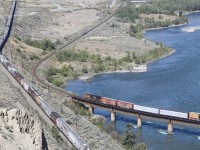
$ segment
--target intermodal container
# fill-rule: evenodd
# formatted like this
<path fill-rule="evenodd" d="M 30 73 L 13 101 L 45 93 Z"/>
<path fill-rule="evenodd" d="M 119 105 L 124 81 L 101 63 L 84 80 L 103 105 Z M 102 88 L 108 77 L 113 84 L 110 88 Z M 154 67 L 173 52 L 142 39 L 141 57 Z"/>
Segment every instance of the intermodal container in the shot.
<path fill-rule="evenodd" d="M 191 120 L 195 120 L 199 121 L 200 119 L 200 114 L 195 112 L 189 112 L 189 119 Z"/>
<path fill-rule="evenodd" d="M 107 98 L 106 97 L 102 97 L 100 101 L 101 102 L 105 104 L 116 106 L 117 102 L 116 100 Z"/>
<path fill-rule="evenodd" d="M 60 117 L 58 113 L 54 111 L 54 112 L 51 113 L 51 117 L 52 121 L 56 124 L 56 122 L 57 118 L 61 118 Z"/>
<path fill-rule="evenodd" d="M 175 111 L 166 110 L 160 109 L 160 114 L 170 116 L 176 117 L 183 118 L 187 119 L 188 117 L 188 113 L 179 112 Z"/>
<path fill-rule="evenodd" d="M 158 114 L 159 113 L 159 109 L 155 108 L 149 107 L 138 105 L 134 105 L 134 110 L 137 110 L 146 112 Z"/>
<path fill-rule="evenodd" d="M 117 101 L 117 106 L 120 107 L 129 109 L 133 109 L 133 105 L 135 104 L 123 101 Z"/>

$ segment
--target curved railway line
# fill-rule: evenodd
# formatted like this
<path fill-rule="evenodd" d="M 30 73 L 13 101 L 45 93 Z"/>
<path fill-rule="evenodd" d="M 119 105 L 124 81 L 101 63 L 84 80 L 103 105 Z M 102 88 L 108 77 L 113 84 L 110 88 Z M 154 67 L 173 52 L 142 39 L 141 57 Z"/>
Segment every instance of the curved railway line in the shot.
<path fill-rule="evenodd" d="M 173 131 L 172 127 L 172 123 L 177 124 L 187 125 L 189 126 L 200 127 L 200 114 L 191 112 L 192 114 L 191 119 L 188 112 L 188 117 L 182 117 L 183 112 L 179 112 L 164 110 L 158 110 L 163 113 L 154 113 L 154 111 L 144 111 L 151 108 L 149 107 L 144 109 L 144 107 L 139 109 L 138 106 L 141 107 L 138 104 L 137 109 L 131 109 L 124 107 L 120 106 L 105 102 L 92 100 L 81 97 L 77 95 L 54 86 L 49 86 L 53 89 L 60 92 L 65 93 L 72 97 L 74 101 L 77 101 L 89 105 L 89 110 L 91 107 L 91 111 L 95 107 L 96 107 L 111 111 L 114 117 L 115 112 L 121 113 L 138 117 L 138 121 L 141 128 L 141 118 L 145 118 L 153 120 L 157 120 L 161 121 L 168 122 L 168 133 L 172 133 Z M 78 150 L 90 150 L 90 148 L 74 130 L 70 127 L 52 107 L 43 99 L 17 70 L 14 66 L 10 64 L 8 60 L 5 56 L 0 54 L 0 61 L 8 71 L 22 87 L 31 97 L 35 102 L 54 123 L 71 142 Z M 117 11 L 123 6 L 124 2 L 122 4 L 116 9 L 114 13 L 104 20 L 75 38 L 71 39 L 68 43 L 63 46 L 55 51 L 52 52 L 38 62 L 36 64 L 33 68 L 32 73 L 35 78 L 41 83 L 46 86 L 50 85 L 37 76 L 37 68 L 46 60 L 55 54 L 79 39 L 85 35 L 98 27 L 107 21 L 114 16 Z M 1 53 L 6 42 L 9 37 L 11 30 L 15 11 L 16 7 L 17 0 L 13 0 L 13 4 L 11 10 L 7 23 L 5 31 L 0 43 Z M 110 100 L 110 102 L 114 100 Z M 136 106 L 134 103 L 134 107 Z M 171 113 L 177 113 L 176 114 Z"/>
<path fill-rule="evenodd" d="M 85 35 L 93 30 L 97 28 L 114 16 L 119 9 L 123 6 L 125 2 L 123 1 L 121 5 L 116 9 L 114 13 L 104 20 L 98 24 L 86 31 L 82 33 L 82 34 L 75 38 L 70 40 L 69 42 L 60 48 L 58 50 L 54 51 L 39 61 L 35 64 L 32 70 L 32 74 L 34 78 L 42 84 L 46 86 L 59 92 L 67 94 L 67 95 L 72 97 L 73 99 L 74 100 L 93 107 L 93 108 L 96 107 L 104 109 L 112 112 L 116 112 L 129 115 L 134 116 L 141 118 L 146 118 L 148 119 L 161 121 L 171 123 L 184 125 L 189 126 L 200 127 L 200 121 L 198 120 L 189 120 L 184 118 L 176 117 L 168 115 L 157 114 L 143 111 L 126 109 L 127 108 L 122 108 L 117 106 L 113 106 L 101 103 L 97 101 L 87 100 L 82 97 L 76 95 L 70 92 L 64 90 L 55 86 L 51 85 L 48 85 L 50 84 L 44 81 L 46 80 L 41 79 L 37 74 L 37 68 L 45 61 L 52 56 L 58 52 L 62 50 L 66 47 L 78 40 Z"/>
<path fill-rule="evenodd" d="M 104 23 L 111 19 L 122 6 L 124 5 L 125 1 L 123 1 L 121 5 L 107 18 L 99 23 L 93 27 L 84 32 L 80 35 L 79 36 L 74 38 L 75 39 L 72 39 L 67 43 L 63 46 L 56 50 L 52 52 L 51 53 L 40 60 L 35 64 L 32 70 L 32 74 L 34 78 L 42 84 L 59 92 L 65 92 L 67 94 L 71 95 L 71 93 L 64 90 L 60 88 L 58 88 L 54 86 L 50 85 L 47 83 L 42 79 L 38 76 L 37 72 L 37 68 L 45 61 L 49 58 L 56 54 L 58 52 L 62 50 L 73 43 L 78 40 L 85 35 L 102 25 Z"/>

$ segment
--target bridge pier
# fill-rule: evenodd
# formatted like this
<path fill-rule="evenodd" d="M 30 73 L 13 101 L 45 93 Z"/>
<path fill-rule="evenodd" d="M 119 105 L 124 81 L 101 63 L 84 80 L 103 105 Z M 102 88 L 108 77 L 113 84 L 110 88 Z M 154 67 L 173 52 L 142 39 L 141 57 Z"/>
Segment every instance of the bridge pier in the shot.
<path fill-rule="evenodd" d="M 90 114 L 93 114 L 94 112 L 94 107 L 91 105 L 89 105 L 89 110 Z"/>
<path fill-rule="evenodd" d="M 139 116 L 137 119 L 137 128 L 141 128 L 142 126 L 142 117 Z"/>
<path fill-rule="evenodd" d="M 113 110 L 111 113 L 111 122 L 115 122 L 115 118 L 116 114 Z"/>
<path fill-rule="evenodd" d="M 172 121 L 168 122 L 168 134 L 172 134 L 173 132 L 173 126 L 171 122 Z"/>

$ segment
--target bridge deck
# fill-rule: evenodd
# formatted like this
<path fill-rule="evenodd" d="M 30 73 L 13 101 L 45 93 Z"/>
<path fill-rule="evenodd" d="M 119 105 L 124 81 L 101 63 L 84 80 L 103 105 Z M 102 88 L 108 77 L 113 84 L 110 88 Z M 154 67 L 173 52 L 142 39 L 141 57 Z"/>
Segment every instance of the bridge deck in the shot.
<path fill-rule="evenodd" d="M 81 97 L 77 96 L 72 96 L 72 98 L 76 101 L 83 103 L 87 105 L 90 105 L 94 107 L 100 108 L 105 110 L 112 111 L 119 113 L 124 114 L 131 116 L 140 117 L 152 120 L 160 121 L 165 122 L 170 122 L 174 124 L 186 125 L 187 126 L 200 127 L 200 121 L 192 120 L 176 117 L 164 115 L 151 113 L 142 111 L 135 110 L 123 108 L 117 106 L 113 106 L 98 102 L 99 101 L 87 100 Z"/>

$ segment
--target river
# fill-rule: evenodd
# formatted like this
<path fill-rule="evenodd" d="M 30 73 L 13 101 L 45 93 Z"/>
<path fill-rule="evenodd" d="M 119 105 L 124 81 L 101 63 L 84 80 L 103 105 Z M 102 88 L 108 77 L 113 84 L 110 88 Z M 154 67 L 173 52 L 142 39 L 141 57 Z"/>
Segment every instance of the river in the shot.
<path fill-rule="evenodd" d="M 79 94 L 90 93 L 106 96 L 111 98 L 123 100 L 135 103 L 141 105 L 185 112 L 200 112 L 200 33 L 200 13 L 188 14 L 189 20 L 188 25 L 177 27 L 148 31 L 145 34 L 145 38 L 152 41 L 161 42 L 165 45 L 176 50 L 176 53 L 168 57 L 155 61 L 148 65 L 148 72 L 144 73 L 118 73 L 98 75 L 92 78 L 90 82 L 75 80 L 68 82 L 69 86 L 64 89 L 69 90 Z M 119 132 L 123 132 L 127 123 L 133 123 L 135 127 L 134 131 L 137 137 L 137 142 L 145 142 L 149 150 L 200 150 L 200 129 L 184 126 L 174 125 L 174 131 L 173 135 L 167 135 L 167 124 L 148 120 L 143 120 L 143 125 L 142 129 L 136 129 L 136 118 L 117 114 L 115 126 Z M 108 124 L 110 123 L 110 113 L 99 109 L 95 109 L 95 113 L 105 116 Z M 184 30 L 193 27 L 198 30 Z"/>

